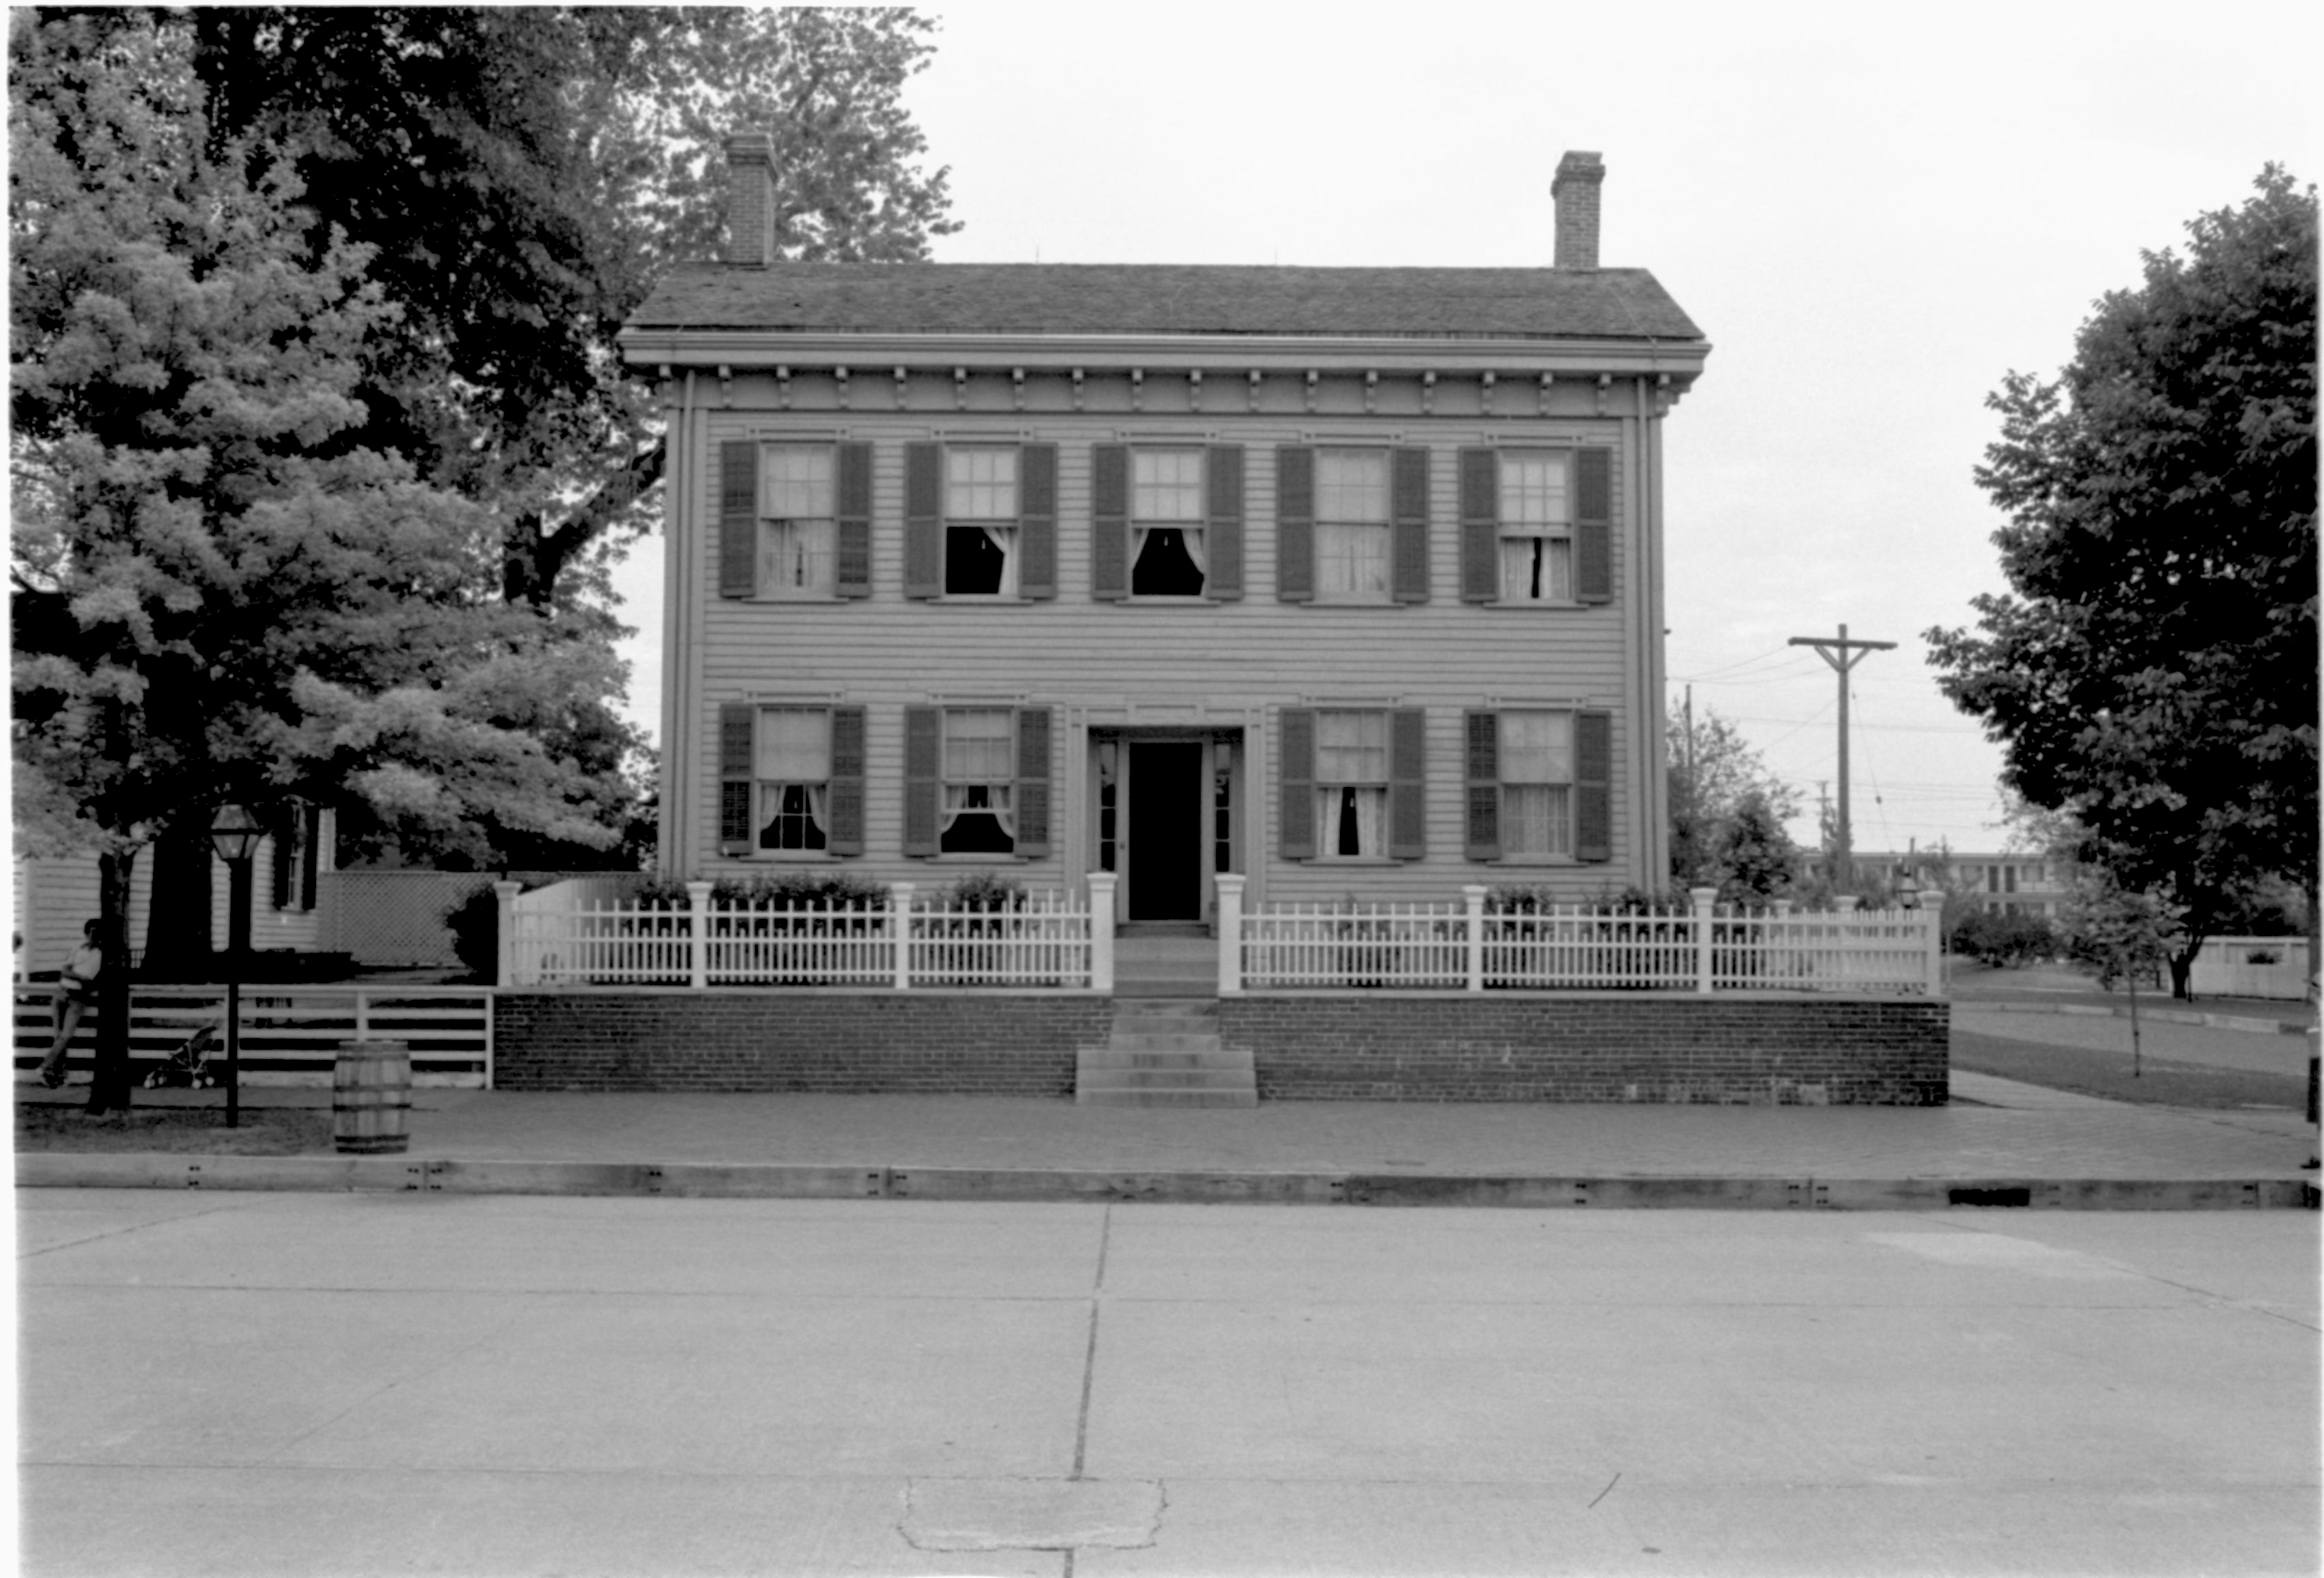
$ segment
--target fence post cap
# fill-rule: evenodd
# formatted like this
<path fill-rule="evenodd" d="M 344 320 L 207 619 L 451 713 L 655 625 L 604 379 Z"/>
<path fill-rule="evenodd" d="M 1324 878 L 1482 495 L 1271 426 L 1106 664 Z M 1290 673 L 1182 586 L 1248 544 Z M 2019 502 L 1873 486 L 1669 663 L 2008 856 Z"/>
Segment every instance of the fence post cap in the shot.
<path fill-rule="evenodd" d="M 692 895 L 708 895 L 715 884 L 707 880 L 688 880 L 685 885 L 688 894 Z"/>
<path fill-rule="evenodd" d="M 496 895 L 505 897 L 516 895 L 522 891 L 522 885 L 519 882 L 503 878 L 494 880 L 492 885 Z"/>
<path fill-rule="evenodd" d="M 1461 890 L 1464 896 L 1480 898 L 1489 893 L 1489 887 L 1483 884 L 1463 884 Z"/>

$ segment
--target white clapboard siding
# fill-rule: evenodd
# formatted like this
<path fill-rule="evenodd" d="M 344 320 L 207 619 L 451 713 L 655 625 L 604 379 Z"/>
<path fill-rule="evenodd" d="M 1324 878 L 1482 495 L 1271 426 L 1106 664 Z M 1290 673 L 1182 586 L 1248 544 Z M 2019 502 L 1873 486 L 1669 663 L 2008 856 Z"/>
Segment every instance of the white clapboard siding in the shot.
<path fill-rule="evenodd" d="M 1183 390 L 1160 391 L 1149 414 L 886 413 L 886 380 L 856 379 L 853 413 L 725 409 L 706 413 L 687 512 L 705 531 L 691 580 L 699 616 L 699 688 L 686 739 L 694 846 L 678 860 L 684 872 L 714 876 L 766 866 L 716 856 L 718 705 L 737 700 L 866 705 L 865 856 L 827 864 L 872 880 L 948 881 L 964 873 L 948 862 L 901 858 L 903 706 L 982 697 L 1057 707 L 1055 855 L 1003 865 L 1035 885 L 1064 881 L 1085 861 L 1090 831 L 1068 815 L 1089 801 L 1066 777 L 1085 771 L 1062 710 L 1196 701 L 1219 712 L 1249 708 L 1269 731 L 1277 708 L 1327 698 L 1427 710 L 1426 860 L 1363 867 L 1275 861 L 1275 753 L 1243 780 L 1240 856 L 1248 870 L 1265 860 L 1270 893 L 1286 898 L 1336 896 L 1349 891 L 1442 894 L 1448 880 L 1559 884 L 1578 898 L 1627 884 L 1639 791 L 1626 770 L 1655 721 L 1628 715 L 1645 685 L 1631 580 L 1640 568 L 1629 443 L 1622 422 L 1575 415 L 1539 420 L 1371 422 L 1353 414 L 1239 416 L 1240 407 L 1187 417 Z M 873 444 L 872 596 L 856 601 L 752 602 L 718 597 L 715 538 L 723 442 L 791 436 L 826 440 L 840 436 Z M 1458 449 L 1481 444 L 1613 446 L 1615 600 L 1608 605 L 1554 609 L 1478 607 L 1461 601 Z M 1358 608 L 1276 601 L 1276 445 L 1333 443 L 1424 445 L 1431 450 L 1431 601 Z M 902 589 L 903 446 L 927 440 L 1055 443 L 1058 447 L 1057 597 L 1009 603 L 906 600 Z M 1100 603 L 1090 597 L 1091 445 L 1104 443 L 1240 443 L 1245 451 L 1244 598 L 1203 604 Z M 1528 702 L 1599 707 L 1613 713 L 1612 863 L 1500 868 L 1462 859 L 1462 711 Z"/>

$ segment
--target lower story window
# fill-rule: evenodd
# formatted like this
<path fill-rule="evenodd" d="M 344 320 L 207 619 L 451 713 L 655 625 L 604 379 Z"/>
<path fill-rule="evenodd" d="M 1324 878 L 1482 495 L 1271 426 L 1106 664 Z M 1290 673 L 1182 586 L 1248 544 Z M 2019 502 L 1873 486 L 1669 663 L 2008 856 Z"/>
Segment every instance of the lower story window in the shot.
<path fill-rule="evenodd" d="M 1501 849 L 1506 856 L 1569 856 L 1573 852 L 1572 807 L 1572 716 L 1563 712 L 1505 711 L 1499 717 L 1499 818 Z"/>
<path fill-rule="evenodd" d="M 949 710 L 943 714 L 942 785 L 938 848 L 941 853 L 1012 853 L 1016 848 L 1013 791 L 1015 745 L 1012 711 L 1006 710 Z"/>
<path fill-rule="evenodd" d="M 1317 853 L 1323 858 L 1378 858 L 1386 854 L 1388 784 L 1388 716 L 1384 711 L 1322 711 L 1315 715 L 1315 778 Z"/>
<path fill-rule="evenodd" d="M 818 709 L 764 709 L 759 718 L 756 771 L 758 805 L 756 846 L 765 850 L 823 850 L 828 846 L 827 815 L 831 756 L 828 711 Z"/>

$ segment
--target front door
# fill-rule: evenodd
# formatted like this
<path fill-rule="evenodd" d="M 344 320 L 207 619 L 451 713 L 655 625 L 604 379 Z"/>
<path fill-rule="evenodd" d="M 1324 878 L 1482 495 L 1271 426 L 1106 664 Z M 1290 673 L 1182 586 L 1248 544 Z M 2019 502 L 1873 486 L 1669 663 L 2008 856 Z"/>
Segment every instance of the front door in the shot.
<path fill-rule="evenodd" d="M 1133 921 L 1197 921 L 1202 917 L 1204 792 L 1203 744 L 1191 742 L 1131 742 L 1129 747 L 1127 895 L 1129 918 Z"/>

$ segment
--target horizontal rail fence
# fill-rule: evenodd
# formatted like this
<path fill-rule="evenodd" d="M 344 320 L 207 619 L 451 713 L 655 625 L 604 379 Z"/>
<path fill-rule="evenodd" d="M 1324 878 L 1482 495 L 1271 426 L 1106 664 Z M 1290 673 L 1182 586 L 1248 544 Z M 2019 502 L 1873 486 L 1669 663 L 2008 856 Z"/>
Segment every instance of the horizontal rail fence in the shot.
<path fill-rule="evenodd" d="M 1463 888 L 1464 904 L 1286 904 L 1242 908 L 1240 878 L 1221 882 L 1222 989 L 1506 989 L 1663 992 L 1823 992 L 1870 995 L 1937 995 L 1942 993 L 1935 909 L 1793 913 L 1781 902 L 1760 913 L 1717 905 L 1708 889 L 1694 893 L 1694 904 L 1492 906 L 1481 884 Z"/>
<path fill-rule="evenodd" d="M 244 1085 L 328 1087 L 343 1040 L 393 1040 L 409 1043 L 415 1084 L 438 1087 L 488 1087 L 492 1063 L 493 995 L 489 989 L 400 986 L 389 987 L 251 984 L 241 986 L 238 1066 Z M 223 986 L 132 986 L 129 1035 L 133 1080 L 168 1060 L 206 1024 L 217 1032 L 208 1051 L 213 1077 L 223 1079 L 226 1068 L 226 991 Z M 50 986 L 18 985 L 14 996 L 14 1057 L 19 1072 L 35 1066 L 54 1035 Z M 94 1061 L 97 1014 L 84 1014 L 68 1050 L 68 1072 L 86 1075 Z"/>
<path fill-rule="evenodd" d="M 828 904 L 720 901 L 698 883 L 685 903 L 550 894 L 503 895 L 503 986 L 955 986 L 1089 988 L 1096 977 L 1093 909 L 1085 898 L 1052 892 L 1023 895 L 1006 907 L 953 907 L 915 901 L 911 884 L 897 884 L 881 899 Z M 1100 912 L 1110 937 L 1111 893 Z"/>

